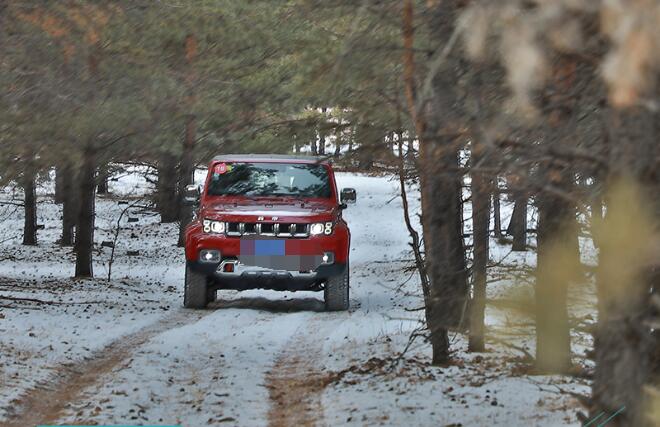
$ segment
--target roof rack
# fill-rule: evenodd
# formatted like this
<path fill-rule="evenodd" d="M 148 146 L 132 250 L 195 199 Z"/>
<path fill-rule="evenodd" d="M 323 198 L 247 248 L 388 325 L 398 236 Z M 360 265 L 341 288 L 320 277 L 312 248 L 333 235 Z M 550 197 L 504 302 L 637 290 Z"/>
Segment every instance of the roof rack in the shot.
<path fill-rule="evenodd" d="M 243 162 L 247 161 L 252 162 L 262 161 L 267 162 L 278 162 L 291 161 L 305 163 L 329 163 L 329 158 L 325 156 L 297 155 L 279 154 L 225 154 L 216 156 L 212 160 L 215 162 L 219 161 L 234 162 Z"/>

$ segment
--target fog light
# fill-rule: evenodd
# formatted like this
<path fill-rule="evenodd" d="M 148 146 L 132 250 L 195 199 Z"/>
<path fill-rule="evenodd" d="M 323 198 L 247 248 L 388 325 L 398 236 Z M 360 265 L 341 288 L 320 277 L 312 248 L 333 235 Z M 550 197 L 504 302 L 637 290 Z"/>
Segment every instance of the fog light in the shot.
<path fill-rule="evenodd" d="M 221 255 L 219 251 L 215 250 L 201 250 L 199 254 L 199 258 L 201 262 L 219 262 L 221 257 Z"/>
<path fill-rule="evenodd" d="M 334 253 L 332 252 L 324 252 L 322 258 L 322 263 L 325 264 L 330 264 L 334 263 Z"/>

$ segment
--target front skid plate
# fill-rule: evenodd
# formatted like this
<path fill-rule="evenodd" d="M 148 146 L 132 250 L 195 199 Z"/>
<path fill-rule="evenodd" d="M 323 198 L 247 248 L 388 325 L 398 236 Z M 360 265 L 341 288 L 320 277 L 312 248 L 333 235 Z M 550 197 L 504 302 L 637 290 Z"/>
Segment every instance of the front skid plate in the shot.
<path fill-rule="evenodd" d="M 215 289 L 232 289 L 237 290 L 260 289 L 268 289 L 284 291 L 293 291 L 302 290 L 319 291 L 323 289 L 321 285 L 331 277 L 343 274 L 347 264 L 320 265 L 314 272 L 304 273 L 274 270 L 256 267 L 250 267 L 244 271 L 238 270 L 241 274 L 232 274 L 217 272 L 219 264 L 207 264 L 188 260 L 188 265 L 192 270 L 205 274 L 209 279 L 209 285 Z"/>

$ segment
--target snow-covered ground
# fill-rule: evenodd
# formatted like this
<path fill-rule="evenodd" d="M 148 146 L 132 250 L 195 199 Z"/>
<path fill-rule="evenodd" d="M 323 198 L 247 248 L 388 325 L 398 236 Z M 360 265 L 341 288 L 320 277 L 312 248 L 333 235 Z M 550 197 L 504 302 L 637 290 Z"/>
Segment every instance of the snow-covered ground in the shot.
<path fill-rule="evenodd" d="M 430 347 L 419 337 L 403 355 L 411 334 L 420 326 L 422 300 L 417 277 L 410 267 L 409 237 L 403 221 L 397 182 L 387 178 L 338 173 L 339 187 L 356 187 L 359 201 L 344 212 L 352 232 L 351 267 L 351 310 L 345 313 L 324 313 L 321 294 L 309 292 L 223 291 L 207 310 L 195 311 L 182 309 L 183 251 L 176 247 L 177 225 L 160 223 L 148 206 L 149 183 L 133 172 L 109 184 L 113 196 L 98 199 L 95 264 L 96 280 L 72 280 L 73 258 L 70 248 L 58 248 L 60 208 L 52 202 L 50 183 L 42 185 L 39 209 L 39 247 L 20 246 L 21 214 L 0 206 L 0 217 L 5 234 L 0 241 L 0 297 L 29 298 L 39 301 L 0 300 L 0 421 L 19 426 L 21 420 L 51 423 L 225 425 L 477 425 L 529 426 L 579 425 L 574 413 L 580 408 L 570 393 L 587 393 L 588 382 L 574 377 L 530 375 L 525 350 L 533 354 L 533 319 L 523 305 L 533 290 L 529 281 L 512 279 L 505 272 L 535 265 L 533 253 L 510 253 L 506 245 L 491 242 L 492 263 L 504 262 L 492 271 L 487 314 L 489 352 L 469 355 L 464 335 L 452 335 L 455 362 L 447 368 L 430 367 Z M 111 249 L 100 243 L 113 240 L 118 216 L 127 208 L 117 240 L 111 279 L 106 280 Z M 581 319 L 591 311 L 591 299 L 576 291 L 570 312 Z M 574 332 L 576 364 L 591 343 L 587 334 Z M 410 196 L 413 209 L 419 209 L 416 191 Z M 5 201 L 12 196 L 8 189 L 3 195 Z"/>

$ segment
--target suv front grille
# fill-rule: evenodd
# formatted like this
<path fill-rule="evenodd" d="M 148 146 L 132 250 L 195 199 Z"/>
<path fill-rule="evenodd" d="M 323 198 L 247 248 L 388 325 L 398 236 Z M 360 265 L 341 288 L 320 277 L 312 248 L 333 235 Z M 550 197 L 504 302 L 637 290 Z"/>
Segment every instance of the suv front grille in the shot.
<path fill-rule="evenodd" d="M 309 224 L 299 223 L 254 223 L 232 222 L 226 222 L 226 234 L 229 236 L 260 235 L 264 236 L 283 237 L 290 237 L 303 238 L 309 236 Z"/>

